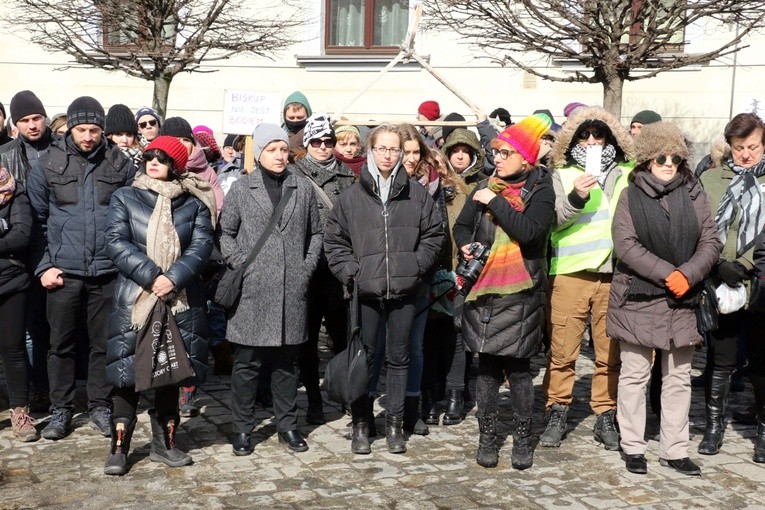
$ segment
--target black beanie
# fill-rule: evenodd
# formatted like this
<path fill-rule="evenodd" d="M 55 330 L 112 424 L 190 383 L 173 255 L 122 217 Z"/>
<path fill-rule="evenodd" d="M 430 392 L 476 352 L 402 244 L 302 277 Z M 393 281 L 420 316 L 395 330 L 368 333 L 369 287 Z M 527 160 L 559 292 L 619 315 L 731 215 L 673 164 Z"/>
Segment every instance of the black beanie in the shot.
<path fill-rule="evenodd" d="M 11 117 L 14 123 L 23 118 L 30 115 L 37 114 L 47 117 L 46 111 L 38 97 L 33 92 L 28 90 L 24 90 L 15 94 L 11 100 L 10 107 Z"/>
<path fill-rule="evenodd" d="M 105 121 L 105 129 L 104 134 L 107 136 L 115 133 L 119 133 L 123 132 L 137 135 L 138 132 L 136 123 L 132 111 L 125 104 L 115 104 L 109 108 Z"/>
<path fill-rule="evenodd" d="M 227 135 L 223 143 L 223 147 L 225 147 L 229 146 L 233 147 L 235 141 L 238 135 L 230 134 L 228 135 Z"/>
<path fill-rule="evenodd" d="M 195 139 L 190 124 L 183 117 L 172 117 L 165 120 L 160 129 L 160 135 L 167 136 L 182 137 L 194 141 Z"/>
<path fill-rule="evenodd" d="M 452 112 L 442 119 L 445 121 L 465 121 L 465 117 L 460 114 L 455 112 Z M 444 140 L 447 140 L 449 136 L 454 130 L 458 128 L 458 126 L 444 126 L 442 130 L 443 136 L 442 134 Z"/>
<path fill-rule="evenodd" d="M 506 128 L 513 124 L 509 111 L 504 108 L 500 107 L 492 111 L 489 117 L 498 119 L 505 124 Z"/>
<path fill-rule="evenodd" d="M 70 129 L 77 125 L 84 124 L 93 124 L 102 128 L 104 127 L 105 115 L 103 107 L 95 98 L 88 96 L 81 96 L 73 101 L 69 106 L 67 110 L 67 128 Z"/>

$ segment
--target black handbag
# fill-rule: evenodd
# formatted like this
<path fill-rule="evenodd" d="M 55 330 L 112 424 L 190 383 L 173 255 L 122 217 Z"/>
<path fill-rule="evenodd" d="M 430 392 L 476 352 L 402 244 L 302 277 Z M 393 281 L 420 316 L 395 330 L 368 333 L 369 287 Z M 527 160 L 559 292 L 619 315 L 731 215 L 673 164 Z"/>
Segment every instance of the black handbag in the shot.
<path fill-rule="evenodd" d="M 346 348 L 331 359 L 326 366 L 322 386 L 327 392 L 330 399 L 348 407 L 360 397 L 368 392 L 370 372 L 369 374 L 368 356 L 361 337 L 360 314 L 360 307 L 358 297 L 358 289 L 355 285 L 351 302 L 351 309 L 349 329 L 349 341 Z"/>
<path fill-rule="evenodd" d="M 285 186 L 281 199 L 270 220 L 245 261 L 241 266 L 235 268 L 226 263 L 210 284 L 210 293 L 214 302 L 223 308 L 227 319 L 235 313 L 241 297 L 243 280 L 245 271 L 254 260 L 270 235 L 279 220 L 294 188 Z"/>
<path fill-rule="evenodd" d="M 697 328 L 699 333 L 703 335 L 717 330 L 718 327 L 719 313 L 717 297 L 715 287 L 709 279 L 704 279 L 699 295 L 699 300 L 696 306 Z"/>
<path fill-rule="evenodd" d="M 146 323 L 139 331 L 136 346 L 134 365 L 135 391 L 139 392 L 166 386 L 182 386 L 184 382 L 192 378 L 196 375 L 185 347 L 183 338 L 168 304 L 158 299 Z"/>
<path fill-rule="evenodd" d="M 765 276 L 758 276 L 753 279 L 751 283 L 749 307 L 748 307 L 750 311 L 761 313 L 765 313 Z"/>

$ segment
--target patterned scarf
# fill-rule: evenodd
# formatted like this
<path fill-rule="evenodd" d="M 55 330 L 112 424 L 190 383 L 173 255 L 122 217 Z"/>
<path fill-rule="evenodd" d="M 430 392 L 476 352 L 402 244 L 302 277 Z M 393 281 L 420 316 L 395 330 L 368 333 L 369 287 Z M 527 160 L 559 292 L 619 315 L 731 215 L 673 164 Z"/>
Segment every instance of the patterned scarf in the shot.
<path fill-rule="evenodd" d="M 765 214 L 762 195 L 757 178 L 765 175 L 765 158 L 752 168 L 746 169 L 734 164 L 732 158 L 728 157 L 727 164 L 735 175 L 725 192 L 719 204 L 715 218 L 720 234 L 721 242 L 725 245 L 730 228 L 737 217 L 739 206 L 743 209 L 739 222 L 736 249 L 736 256 L 739 257 L 754 245 L 756 238 L 765 225 Z"/>
<path fill-rule="evenodd" d="M 214 227 L 216 214 L 214 194 L 209 183 L 193 174 L 184 173 L 179 180 L 162 181 L 149 177 L 143 173 L 137 173 L 132 186 L 139 189 L 154 191 L 158 195 L 156 203 L 149 221 L 146 237 L 147 243 L 147 256 L 161 268 L 164 273 L 182 254 L 179 238 L 173 222 L 172 211 L 172 200 L 186 193 L 190 193 L 200 199 L 209 208 Z M 131 321 L 133 329 L 140 329 L 146 322 L 158 299 L 149 288 L 142 288 L 133 305 Z M 189 309 L 185 289 L 181 289 L 170 301 L 171 309 L 174 315 Z"/>
<path fill-rule="evenodd" d="M 16 182 L 13 176 L 4 166 L 0 166 L 0 207 L 11 200 L 15 193 L 16 189 Z"/>
<path fill-rule="evenodd" d="M 608 144 L 603 147 L 601 159 L 601 171 L 597 179 L 601 187 L 604 186 L 606 177 L 609 171 L 613 168 L 616 157 L 616 150 L 614 146 L 610 144 Z M 570 151 L 571 156 L 582 169 L 586 168 L 587 147 L 577 143 Z"/>
<path fill-rule="evenodd" d="M 479 296 L 490 295 L 503 295 L 514 294 L 533 287 L 533 283 L 531 277 L 525 267 L 520 246 L 517 241 L 509 236 L 498 224 L 488 259 L 482 272 L 467 297 L 465 301 L 475 301 Z M 520 195 L 525 182 L 509 183 L 499 178 L 493 177 L 488 180 L 488 189 L 503 196 L 514 209 L 521 214 L 525 209 L 525 205 Z M 489 211 L 488 216 L 493 220 L 493 216 Z"/>

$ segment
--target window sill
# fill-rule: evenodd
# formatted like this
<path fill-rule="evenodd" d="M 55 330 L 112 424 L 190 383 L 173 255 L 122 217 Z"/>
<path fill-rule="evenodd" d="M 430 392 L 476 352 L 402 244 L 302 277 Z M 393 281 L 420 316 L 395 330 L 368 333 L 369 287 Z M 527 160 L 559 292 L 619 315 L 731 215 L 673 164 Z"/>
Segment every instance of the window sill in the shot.
<path fill-rule="evenodd" d="M 370 70 L 374 71 L 384 69 L 397 55 L 353 54 L 348 55 L 295 55 L 297 66 L 306 68 L 309 71 L 361 71 Z M 390 70 L 398 72 L 401 71 L 408 72 L 419 71 L 423 68 L 415 59 L 409 59 L 409 63 L 399 62 Z M 422 56 L 420 57 L 429 62 L 430 56 Z"/>

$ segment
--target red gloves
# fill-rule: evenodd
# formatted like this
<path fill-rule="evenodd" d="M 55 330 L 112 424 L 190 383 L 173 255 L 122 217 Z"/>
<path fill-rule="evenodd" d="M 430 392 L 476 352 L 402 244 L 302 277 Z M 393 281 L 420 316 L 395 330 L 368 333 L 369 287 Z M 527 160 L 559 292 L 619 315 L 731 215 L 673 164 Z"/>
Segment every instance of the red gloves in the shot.
<path fill-rule="evenodd" d="M 684 274 L 678 270 L 674 270 L 665 280 L 665 284 L 670 291 L 676 298 L 680 298 L 687 293 L 690 288 L 690 284 Z"/>

